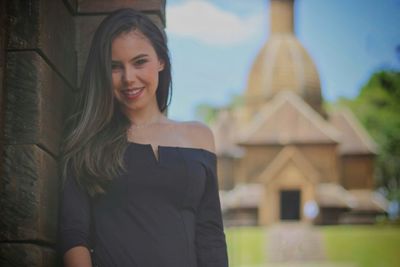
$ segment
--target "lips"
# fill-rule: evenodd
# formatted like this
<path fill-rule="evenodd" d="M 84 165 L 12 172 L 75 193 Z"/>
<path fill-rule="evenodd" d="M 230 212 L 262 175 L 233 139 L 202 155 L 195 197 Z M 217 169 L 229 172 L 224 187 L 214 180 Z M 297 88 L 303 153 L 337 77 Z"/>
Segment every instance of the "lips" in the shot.
<path fill-rule="evenodd" d="M 126 97 L 130 99 L 136 98 L 140 96 L 143 91 L 144 87 L 139 87 L 141 88 L 134 88 L 130 89 L 132 88 L 122 90 L 122 94 Z"/>

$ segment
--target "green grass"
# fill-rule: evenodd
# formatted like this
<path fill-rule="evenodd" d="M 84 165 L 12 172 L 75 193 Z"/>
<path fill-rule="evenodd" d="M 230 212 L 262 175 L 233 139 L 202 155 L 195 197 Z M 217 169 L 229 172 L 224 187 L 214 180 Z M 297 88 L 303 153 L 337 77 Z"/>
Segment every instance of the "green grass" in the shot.
<path fill-rule="evenodd" d="M 400 267 L 400 227 L 370 226 L 326 226 L 316 228 L 320 230 L 325 244 L 327 260 L 333 262 L 338 262 L 355 263 L 359 267 Z M 225 230 L 227 241 L 230 267 L 257 267 L 266 266 L 267 257 L 266 252 L 268 228 L 258 227 L 236 227 L 234 228 L 226 228 Z"/>
<path fill-rule="evenodd" d="M 253 266 L 265 266 L 263 265 L 266 261 L 266 256 L 265 241 L 267 237 L 264 228 L 258 227 L 232 227 L 225 230 L 227 242 L 230 267 Z"/>
<path fill-rule="evenodd" d="M 331 227 L 321 227 L 322 232 L 326 249 L 327 259 L 333 261 L 338 262 L 343 261 L 356 263 L 361 267 L 400 267 L 400 228 L 391 227 L 369 226 L 333 226 Z"/>

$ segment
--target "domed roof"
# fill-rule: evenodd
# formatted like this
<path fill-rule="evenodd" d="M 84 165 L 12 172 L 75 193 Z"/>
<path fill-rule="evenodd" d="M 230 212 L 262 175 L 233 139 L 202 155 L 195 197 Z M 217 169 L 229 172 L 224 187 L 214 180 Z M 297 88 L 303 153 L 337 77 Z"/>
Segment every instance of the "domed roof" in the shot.
<path fill-rule="evenodd" d="M 268 99 L 277 93 L 283 90 L 289 90 L 297 94 L 302 98 L 317 111 L 321 113 L 321 87 L 318 72 L 311 58 L 305 49 L 293 33 L 281 33 L 279 34 L 272 34 L 267 42 L 259 53 L 253 65 L 249 76 L 246 97 L 248 103 L 255 102 Z"/>

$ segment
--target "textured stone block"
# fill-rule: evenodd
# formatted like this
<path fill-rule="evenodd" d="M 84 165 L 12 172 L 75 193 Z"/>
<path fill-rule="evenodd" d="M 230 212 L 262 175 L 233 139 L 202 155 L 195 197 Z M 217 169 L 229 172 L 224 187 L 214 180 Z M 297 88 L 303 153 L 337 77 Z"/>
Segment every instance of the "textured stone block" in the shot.
<path fill-rule="evenodd" d="M 6 38 L 7 34 L 6 33 L 6 28 L 4 27 L 0 27 L 0 103 L 3 103 L 3 97 L 4 75 L 5 67 L 4 69 L 5 63 L 5 59 L 6 51 L 5 53 Z M 4 22 L 6 17 L 5 8 L 5 1 L 0 1 L 0 21 Z M 3 109 L 0 105 L 0 125 L 3 125 L 3 117 L 2 113 Z"/>
<path fill-rule="evenodd" d="M 21 0 L 7 0 L 7 12 L 9 20 L 9 38 L 7 48 L 12 50 L 17 49 L 34 49 L 40 51 L 61 76 L 66 79 L 72 87 L 76 87 L 76 55 L 74 50 L 75 36 L 73 17 L 61 0 L 33 0 L 29 1 Z"/>
<path fill-rule="evenodd" d="M 68 0 L 64 1 L 64 2 L 69 10 L 74 14 L 77 12 L 77 8 L 78 4 L 77 1 L 79 0 Z"/>
<path fill-rule="evenodd" d="M 128 7 L 143 11 L 144 12 L 148 12 L 155 13 L 159 14 L 163 21 L 165 16 L 165 0 L 115 0 L 111 1 L 107 0 L 80 0 L 78 3 L 78 13 L 108 13 L 116 9 Z"/>
<path fill-rule="evenodd" d="M 56 239 L 58 198 L 59 182 L 57 170 L 57 162 L 47 153 L 35 145 L 5 145 L 4 147 L 1 164 L 3 169 L 2 178 L 0 182 L 0 241 L 30 241 L 50 243 L 55 243 Z"/>
<path fill-rule="evenodd" d="M 5 106 L 5 124 L 4 129 L 5 143 L 10 144 L 37 144 L 45 148 L 53 154 L 58 154 L 59 145 L 65 116 L 70 103 L 72 94 L 71 90 L 54 70 L 44 61 L 42 57 L 35 52 L 7 52 L 7 59 L 6 76 L 7 92 Z"/>
<path fill-rule="evenodd" d="M 53 249 L 32 244 L 3 243 L 4 244 L 0 244 L 0 266 L 5 267 L 27 267 L 25 266 L 34 267 L 50 267 L 61 266 L 60 262 L 57 264 L 56 254 Z"/>

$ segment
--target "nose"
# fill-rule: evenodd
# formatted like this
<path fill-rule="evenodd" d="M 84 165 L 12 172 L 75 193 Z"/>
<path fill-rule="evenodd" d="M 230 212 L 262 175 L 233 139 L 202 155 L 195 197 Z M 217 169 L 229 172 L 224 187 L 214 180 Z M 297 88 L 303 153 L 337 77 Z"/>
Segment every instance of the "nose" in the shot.
<path fill-rule="evenodd" d="M 130 66 L 128 66 L 124 68 L 123 77 L 123 81 L 128 84 L 134 83 L 136 79 L 136 73 L 135 69 Z"/>

